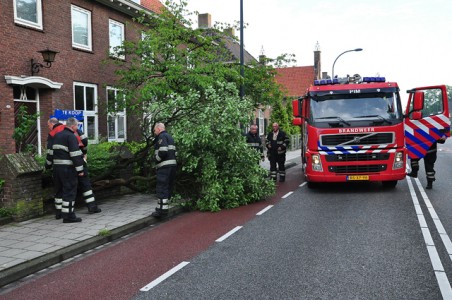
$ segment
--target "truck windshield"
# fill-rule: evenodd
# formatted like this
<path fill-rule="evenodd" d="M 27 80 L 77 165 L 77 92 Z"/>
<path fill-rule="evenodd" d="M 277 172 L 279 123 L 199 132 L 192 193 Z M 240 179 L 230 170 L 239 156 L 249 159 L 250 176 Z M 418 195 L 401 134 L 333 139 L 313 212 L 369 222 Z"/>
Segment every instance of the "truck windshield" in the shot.
<path fill-rule="evenodd" d="M 402 121 L 402 110 L 398 93 L 392 92 L 376 92 L 373 93 L 339 94 L 333 95 L 329 94 L 317 95 L 312 95 L 310 103 L 310 122 L 322 127 L 336 127 L 359 126 L 366 126 L 370 125 L 375 126 L 392 125 Z"/>

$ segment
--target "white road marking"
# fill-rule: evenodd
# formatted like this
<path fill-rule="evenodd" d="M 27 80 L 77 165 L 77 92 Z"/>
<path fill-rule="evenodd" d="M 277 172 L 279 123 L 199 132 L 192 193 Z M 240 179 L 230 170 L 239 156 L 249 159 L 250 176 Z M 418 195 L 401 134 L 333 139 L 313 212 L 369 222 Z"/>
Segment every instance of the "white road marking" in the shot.
<path fill-rule="evenodd" d="M 282 197 L 282 199 L 287 198 L 289 196 L 293 193 L 293 192 L 293 191 L 286 194 Z"/>
<path fill-rule="evenodd" d="M 153 288 L 171 276 L 184 267 L 190 263 L 184 261 L 167 272 L 160 276 L 156 279 L 151 282 L 147 285 L 140 289 L 140 291 L 146 292 Z"/>
<path fill-rule="evenodd" d="M 242 228 L 242 226 L 238 226 L 236 227 L 218 239 L 217 238 L 216 242 L 221 242 L 223 241 L 234 233 Z"/>
<path fill-rule="evenodd" d="M 306 185 L 307 182 L 304 182 L 298 186 L 301 187 L 305 185 Z"/>
<path fill-rule="evenodd" d="M 270 205 L 268 206 L 256 214 L 257 215 L 261 215 L 274 206 L 272 205 Z"/>
<path fill-rule="evenodd" d="M 446 249 L 450 257 L 451 254 L 452 256 L 452 243 L 446 231 L 435 210 L 423 188 L 419 180 L 419 179 L 416 178 L 415 180 L 418 187 L 421 192 L 422 197 L 426 205 L 437 230 Z"/>
<path fill-rule="evenodd" d="M 420 208 L 418 199 L 411 180 L 408 176 L 407 181 L 412 199 L 416 212 L 420 226 L 428 252 L 437 280 L 443 299 L 452 299 L 452 289 L 439 256 L 435 245 L 434 244 L 432 237 L 421 208 Z M 437 228 L 438 226 L 436 220 L 441 224 L 435 212 L 432 205 L 420 183 L 420 181 L 416 178 L 415 180 L 420 192 L 429 212 L 433 219 Z M 444 244 L 445 238 L 442 236 L 447 236 L 446 242 L 450 240 L 447 234 L 440 234 Z M 441 225 L 440 228 L 444 229 Z"/>

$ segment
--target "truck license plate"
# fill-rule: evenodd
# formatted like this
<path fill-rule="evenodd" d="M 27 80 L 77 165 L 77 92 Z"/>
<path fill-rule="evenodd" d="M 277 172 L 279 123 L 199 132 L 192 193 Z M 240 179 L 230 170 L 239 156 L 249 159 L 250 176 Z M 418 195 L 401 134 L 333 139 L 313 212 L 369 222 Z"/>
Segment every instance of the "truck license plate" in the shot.
<path fill-rule="evenodd" d="M 349 181 L 358 181 L 369 180 L 369 176 L 367 175 L 349 175 L 345 178 Z"/>

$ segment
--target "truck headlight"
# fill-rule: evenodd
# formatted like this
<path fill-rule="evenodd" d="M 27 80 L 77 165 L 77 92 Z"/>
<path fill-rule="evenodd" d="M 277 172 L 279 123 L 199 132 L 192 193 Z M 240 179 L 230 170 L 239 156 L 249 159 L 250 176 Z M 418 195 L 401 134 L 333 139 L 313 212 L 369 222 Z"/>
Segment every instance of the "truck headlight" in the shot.
<path fill-rule="evenodd" d="M 315 154 L 313 155 L 312 156 L 312 169 L 315 171 L 323 171 L 322 165 L 321 162 L 320 156 L 319 154 Z"/>
<path fill-rule="evenodd" d="M 403 152 L 396 152 L 394 159 L 393 169 L 399 169 L 404 167 L 405 165 L 403 159 Z"/>

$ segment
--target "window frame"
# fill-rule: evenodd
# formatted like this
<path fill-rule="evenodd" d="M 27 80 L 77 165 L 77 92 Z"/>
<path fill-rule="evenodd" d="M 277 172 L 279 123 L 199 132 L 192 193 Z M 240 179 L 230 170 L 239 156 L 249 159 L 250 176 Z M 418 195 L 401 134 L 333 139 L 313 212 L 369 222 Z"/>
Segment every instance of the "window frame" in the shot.
<path fill-rule="evenodd" d="M 259 136 L 263 136 L 265 133 L 265 121 L 264 123 L 265 116 L 263 111 L 261 110 L 263 109 L 259 109 L 258 112 L 258 124 Z"/>
<path fill-rule="evenodd" d="M 83 123 L 83 127 L 84 127 L 83 131 L 88 137 L 90 143 L 97 144 L 99 139 L 99 131 L 98 108 L 98 92 L 97 85 L 88 83 L 78 82 L 73 82 L 73 100 L 74 110 L 78 110 L 76 106 L 76 94 L 75 90 L 77 85 L 83 87 L 84 99 L 83 98 L 84 104 L 83 116 L 84 118 Z M 86 110 L 87 105 L 86 104 L 87 99 L 86 98 L 86 88 L 93 88 L 94 99 L 93 100 L 93 106 L 94 110 Z M 88 118 L 94 118 L 94 137 L 89 136 L 88 125 Z"/>
<path fill-rule="evenodd" d="M 92 18 L 91 11 L 85 9 L 78 6 L 72 4 L 71 7 L 71 25 L 72 43 L 72 47 L 84 50 L 92 51 Z M 88 44 L 86 45 L 75 42 L 74 37 L 75 37 L 74 30 L 74 22 L 73 24 L 74 16 L 74 12 L 85 13 L 87 16 L 87 36 L 88 34 L 87 42 Z"/>
<path fill-rule="evenodd" d="M 125 24 L 115 20 L 111 19 L 109 19 L 109 56 L 112 57 L 122 59 L 124 60 L 125 59 L 125 55 L 119 55 L 112 49 L 119 46 L 121 47 L 125 40 Z M 119 26 L 121 29 L 121 41 L 120 45 L 112 45 L 112 41 L 111 34 L 112 25 Z"/>
<path fill-rule="evenodd" d="M 26 26 L 41 30 L 43 29 L 43 21 L 42 4 L 42 0 L 35 0 L 36 2 L 36 14 L 37 22 L 34 22 L 24 19 L 18 17 L 17 2 L 19 0 L 13 0 L 14 12 L 14 22 L 17 24 L 25 25 Z"/>
<path fill-rule="evenodd" d="M 125 107 L 123 111 L 107 112 L 107 137 L 109 142 L 125 142 L 127 139 L 127 118 L 126 109 Z M 111 86 L 107 86 L 106 89 L 106 94 L 107 110 L 109 106 L 109 91 L 114 91 L 115 97 L 115 108 L 116 106 L 116 99 L 118 95 L 119 89 Z M 115 136 L 114 138 L 110 138 L 110 131 L 109 129 L 110 117 L 114 117 Z M 119 120 L 122 116 L 123 120 L 124 136 L 123 138 L 119 138 L 118 135 Z"/>

